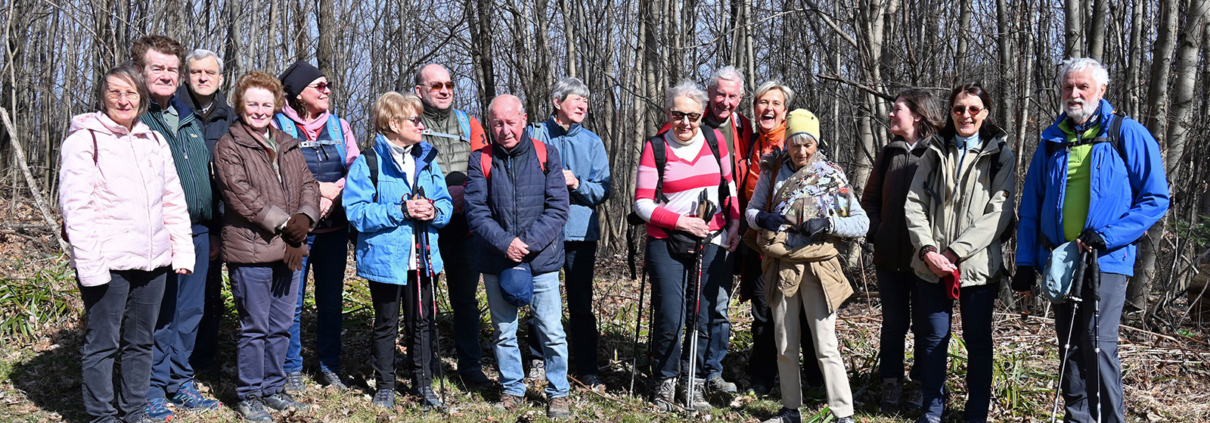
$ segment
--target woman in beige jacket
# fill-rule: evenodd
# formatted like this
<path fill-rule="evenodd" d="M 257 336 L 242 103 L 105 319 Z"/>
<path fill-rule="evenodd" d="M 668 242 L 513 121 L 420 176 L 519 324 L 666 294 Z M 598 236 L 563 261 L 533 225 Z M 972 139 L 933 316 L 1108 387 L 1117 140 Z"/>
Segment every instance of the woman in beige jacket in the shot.
<path fill-rule="evenodd" d="M 914 297 L 913 323 L 918 329 L 921 357 L 916 357 L 922 382 L 924 416 L 918 421 L 925 423 L 939 423 L 944 409 L 944 385 L 953 300 L 959 300 L 964 338 L 969 355 L 967 382 L 969 393 L 965 409 L 965 422 L 985 422 L 991 397 L 992 359 L 991 321 L 998 280 L 1003 268 L 1000 235 L 1005 232 L 1011 218 L 1015 183 L 1014 154 L 1006 146 L 1006 134 L 989 117 L 990 94 L 977 83 L 968 83 L 955 88 L 949 97 L 951 106 L 946 126 L 939 134 L 926 140 L 928 150 L 921 158 L 907 198 L 905 210 L 909 235 L 915 254 L 912 264 L 914 272 L 927 283 L 918 283 Z"/>
<path fill-rule="evenodd" d="M 778 352 L 777 365 L 781 380 L 783 406 L 779 413 L 764 423 L 801 423 L 799 409 L 802 404 L 799 350 L 801 328 L 799 315 L 804 313 L 815 345 L 814 356 L 823 372 L 829 407 L 840 423 L 853 422 L 853 400 L 835 332 L 836 309 L 854 292 L 842 272 L 835 243 L 841 238 L 856 238 L 866 234 L 869 221 L 840 167 L 826 160 L 819 148 L 819 121 L 810 111 L 799 109 L 789 113 L 787 125 L 786 153 L 775 152 L 762 158 L 760 175 L 745 214 L 750 227 L 758 231 L 753 248 L 761 252 L 765 292 L 774 325 L 774 341 Z"/>

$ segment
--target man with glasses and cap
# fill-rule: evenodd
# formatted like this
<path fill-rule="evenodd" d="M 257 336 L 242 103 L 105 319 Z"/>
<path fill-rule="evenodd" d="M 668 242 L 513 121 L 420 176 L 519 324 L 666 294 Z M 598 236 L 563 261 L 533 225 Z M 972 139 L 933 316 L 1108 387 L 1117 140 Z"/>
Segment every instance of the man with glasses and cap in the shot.
<path fill-rule="evenodd" d="M 478 120 L 464 111 L 453 108 L 455 86 L 447 69 L 437 64 L 426 64 L 416 73 L 414 90 L 423 102 L 423 140 L 435 146 L 438 152 L 437 162 L 444 171 L 453 204 L 453 214 L 449 223 L 439 231 L 441 256 L 449 263 L 468 263 L 467 244 L 469 233 L 465 212 L 464 185 L 470 152 L 487 145 L 487 139 L 482 126 Z M 455 343 L 458 356 L 458 373 L 465 383 L 478 386 L 491 383 L 481 370 L 482 350 L 479 341 L 481 315 L 476 295 L 480 275 L 472 266 L 454 265 L 444 269 L 454 316 Z"/>

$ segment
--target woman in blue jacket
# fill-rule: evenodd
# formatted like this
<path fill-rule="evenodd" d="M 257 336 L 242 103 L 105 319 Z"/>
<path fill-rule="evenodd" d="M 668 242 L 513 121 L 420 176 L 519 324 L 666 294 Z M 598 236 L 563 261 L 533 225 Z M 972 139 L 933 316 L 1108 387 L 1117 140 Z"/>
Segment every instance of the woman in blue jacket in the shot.
<path fill-rule="evenodd" d="M 433 319 L 436 311 L 433 287 L 435 276 L 443 271 L 443 265 L 437 244 L 439 229 L 449 223 L 452 205 L 443 174 L 436 160 L 437 152 L 432 145 L 422 141 L 422 103 L 416 95 L 388 92 L 377 99 L 373 106 L 375 128 L 378 133 L 372 148 L 356 160 L 350 169 L 344 192 L 343 202 L 350 224 L 359 231 L 355 253 L 358 276 L 368 279 L 375 316 L 371 344 L 372 365 L 376 372 L 376 393 L 372 404 L 390 409 L 394 404 L 394 366 L 399 314 L 402 306 L 406 328 L 405 342 L 409 352 L 406 364 L 413 374 L 412 393 L 420 397 L 424 408 L 444 408 L 443 404 L 432 389 Z"/>

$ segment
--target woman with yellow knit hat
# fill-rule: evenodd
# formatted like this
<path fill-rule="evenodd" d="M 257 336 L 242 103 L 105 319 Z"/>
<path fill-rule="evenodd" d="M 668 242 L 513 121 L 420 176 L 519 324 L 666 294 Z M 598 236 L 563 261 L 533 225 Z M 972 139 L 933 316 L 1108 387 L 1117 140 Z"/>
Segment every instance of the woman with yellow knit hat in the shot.
<path fill-rule="evenodd" d="M 840 357 L 835 329 L 835 311 L 853 292 L 841 269 L 835 243 L 842 238 L 853 238 L 865 235 L 869 221 L 841 168 L 826 159 L 819 149 L 820 121 L 809 111 L 800 109 L 789 112 L 786 125 L 786 152 L 762 156 L 760 175 L 745 213 L 749 226 L 758 230 L 755 247 L 761 252 L 766 301 L 771 305 L 783 402 L 782 410 L 765 423 L 801 423 L 799 409 L 802 404 L 799 355 L 800 313 L 804 313 L 815 345 L 815 357 L 824 374 L 829 407 L 840 423 L 853 422 L 853 401 L 844 364 Z"/>

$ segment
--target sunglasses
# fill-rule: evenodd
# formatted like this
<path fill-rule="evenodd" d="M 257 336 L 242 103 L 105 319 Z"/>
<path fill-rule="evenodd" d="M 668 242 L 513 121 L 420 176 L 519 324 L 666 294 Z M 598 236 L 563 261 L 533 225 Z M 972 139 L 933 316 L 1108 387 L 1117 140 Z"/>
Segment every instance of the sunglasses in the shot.
<path fill-rule="evenodd" d="M 309 85 L 310 88 L 315 88 L 317 91 L 322 92 L 333 88 L 332 82 L 320 82 L 320 83 Z"/>
<path fill-rule="evenodd" d="M 401 119 L 409 121 L 415 125 L 419 125 L 421 122 L 421 116 L 417 115 L 416 116 L 404 117 Z"/>
<path fill-rule="evenodd" d="M 697 122 L 702 115 L 699 113 L 686 113 L 678 111 L 669 111 L 670 116 L 674 122 L 682 120 L 687 117 L 690 122 Z"/>
<path fill-rule="evenodd" d="M 956 115 L 962 115 L 964 111 L 969 112 L 971 116 L 977 115 L 985 109 L 978 106 L 969 106 L 965 107 L 961 106 L 954 106 L 951 110 L 952 113 Z"/>
<path fill-rule="evenodd" d="M 449 90 L 453 91 L 455 87 L 454 83 L 451 80 L 446 82 L 436 82 L 432 83 L 429 87 L 431 91 L 440 91 L 443 87 Z"/>

